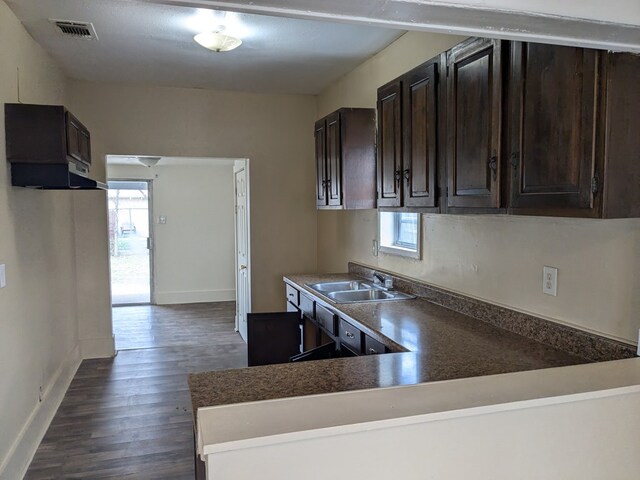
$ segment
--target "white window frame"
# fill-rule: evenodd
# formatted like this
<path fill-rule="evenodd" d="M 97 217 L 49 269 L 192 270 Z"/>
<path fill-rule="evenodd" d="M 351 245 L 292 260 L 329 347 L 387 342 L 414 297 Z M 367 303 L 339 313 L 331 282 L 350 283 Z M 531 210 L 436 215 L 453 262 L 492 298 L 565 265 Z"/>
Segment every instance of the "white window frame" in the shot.
<path fill-rule="evenodd" d="M 378 211 L 378 251 L 387 254 L 395 255 L 417 259 L 421 259 L 421 250 L 422 244 L 421 240 L 422 224 L 422 214 L 415 212 L 408 212 Z M 416 249 L 409 248 L 400 244 L 396 243 L 397 235 L 397 225 L 399 221 L 399 213 L 413 213 L 417 215 Z M 386 227 L 387 231 L 383 231 Z"/>

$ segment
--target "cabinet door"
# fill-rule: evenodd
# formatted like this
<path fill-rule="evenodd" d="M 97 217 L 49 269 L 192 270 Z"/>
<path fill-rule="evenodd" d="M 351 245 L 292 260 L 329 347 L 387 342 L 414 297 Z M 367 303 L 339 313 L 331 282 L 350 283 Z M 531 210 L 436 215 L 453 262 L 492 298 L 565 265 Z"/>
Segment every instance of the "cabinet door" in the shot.
<path fill-rule="evenodd" d="M 90 136 L 88 131 L 86 129 L 82 129 L 78 131 L 78 143 L 80 156 L 83 162 L 87 164 L 91 164 Z"/>
<path fill-rule="evenodd" d="M 419 67 L 410 72 L 402 80 L 403 118 L 403 130 L 404 136 L 403 153 L 404 205 L 419 207 L 436 207 L 436 134 L 437 130 L 436 91 L 437 63 L 430 63 Z"/>
<path fill-rule="evenodd" d="M 328 333 L 335 336 L 337 334 L 336 329 L 337 321 L 337 317 L 334 313 L 320 305 L 316 303 L 316 320 L 319 326 L 325 330 Z"/>
<path fill-rule="evenodd" d="M 603 112 L 606 120 L 603 130 L 606 148 L 604 161 L 606 168 L 602 175 L 604 184 L 602 189 L 606 196 L 603 213 L 604 218 L 623 218 L 640 217 L 640 137 L 637 126 L 640 115 L 640 92 L 637 83 L 640 78 L 640 57 L 630 53 L 609 53 L 603 55 L 606 68 L 606 104 Z"/>
<path fill-rule="evenodd" d="M 401 206 L 402 202 L 401 184 L 402 162 L 401 88 L 401 82 L 395 82 L 378 89 L 377 109 L 378 121 L 377 160 L 378 206 Z"/>
<path fill-rule="evenodd" d="M 362 334 L 360 330 L 344 320 L 340 317 L 339 324 L 339 338 L 341 345 L 347 346 L 351 351 L 357 355 L 361 354 L 362 348 Z"/>
<path fill-rule="evenodd" d="M 300 326 L 301 318 L 299 312 L 284 312 L 280 313 L 247 313 L 247 332 L 248 366 L 266 365 L 270 364 L 285 363 L 293 356 L 300 353 L 301 339 L 301 331 Z"/>
<path fill-rule="evenodd" d="M 327 204 L 331 206 L 340 206 L 342 203 L 342 186 L 341 182 L 342 168 L 342 160 L 340 128 L 340 115 L 338 111 L 326 117 L 326 138 L 327 160 Z"/>
<path fill-rule="evenodd" d="M 501 63 L 501 41 L 495 40 L 475 39 L 453 48 L 447 55 L 447 166 L 448 187 L 447 205 L 453 207 L 500 208 L 500 157 L 502 92 Z"/>
<path fill-rule="evenodd" d="M 67 154 L 76 160 L 83 161 L 82 156 L 80 149 L 80 129 L 74 116 L 67 112 L 66 117 L 66 132 Z"/>
<path fill-rule="evenodd" d="M 515 42 L 512 47 L 509 110 L 509 129 L 511 172 L 511 208 L 557 208 L 590 209 L 592 201 L 591 182 L 593 177 L 595 153 L 594 132 L 596 69 L 596 51 L 580 48 Z"/>
<path fill-rule="evenodd" d="M 386 346 L 382 343 L 365 334 L 364 337 L 364 347 L 363 352 L 367 355 L 384 354 L 387 350 Z"/>
<path fill-rule="evenodd" d="M 327 190 L 326 185 L 327 177 L 326 166 L 327 168 L 326 145 L 326 122 L 324 119 L 316 122 L 314 134 L 315 138 L 316 177 L 316 206 L 327 206 Z"/>

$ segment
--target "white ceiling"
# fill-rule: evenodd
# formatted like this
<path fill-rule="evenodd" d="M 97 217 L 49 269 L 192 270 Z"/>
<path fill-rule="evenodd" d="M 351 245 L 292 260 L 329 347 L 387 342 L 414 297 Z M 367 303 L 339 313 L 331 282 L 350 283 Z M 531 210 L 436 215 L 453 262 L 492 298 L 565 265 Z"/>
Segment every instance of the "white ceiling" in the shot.
<path fill-rule="evenodd" d="M 240 13 L 226 14 L 210 10 L 123 0 L 6 0 L 8 4 L 35 40 L 53 56 L 71 78 L 89 81 L 139 83 L 161 85 L 277 93 L 317 94 L 333 82 L 404 34 L 403 30 L 351 24 Z M 243 44 L 236 50 L 224 53 L 209 52 L 192 41 L 195 34 L 225 22 L 228 31 L 242 38 Z M 97 32 L 98 41 L 75 39 L 61 36 L 49 18 L 92 22 Z"/>
<path fill-rule="evenodd" d="M 306 18 L 374 25 L 382 27 L 445 33 L 467 36 L 475 36 L 588 47 L 608 50 L 640 52 L 640 0 L 572 0 L 568 1 L 532 0 L 250 0 L 139 0 L 141 1 L 182 5 L 227 8 L 246 13 L 264 13 L 297 18 Z"/>

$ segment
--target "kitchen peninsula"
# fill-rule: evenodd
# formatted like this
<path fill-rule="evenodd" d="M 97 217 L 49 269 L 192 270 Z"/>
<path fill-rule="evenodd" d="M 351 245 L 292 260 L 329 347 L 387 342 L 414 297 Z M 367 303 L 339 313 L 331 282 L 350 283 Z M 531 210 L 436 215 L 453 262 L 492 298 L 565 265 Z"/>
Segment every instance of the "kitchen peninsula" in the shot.
<path fill-rule="evenodd" d="M 208 434 L 198 430 L 209 428 L 207 420 L 200 417 L 216 409 L 249 402 L 254 406 L 268 400 L 282 401 L 287 398 L 421 384 L 494 375 L 497 379 L 508 373 L 579 365 L 599 361 L 629 358 L 635 355 L 634 347 L 601 337 L 596 337 L 574 329 L 463 297 L 389 273 L 399 289 L 417 296 L 411 300 L 338 304 L 312 290 L 308 285 L 320 282 L 370 279 L 373 271 L 364 266 L 351 263 L 348 274 L 309 275 L 286 275 L 284 280 L 288 287 L 304 293 L 324 308 L 328 308 L 375 340 L 384 344 L 390 353 L 296 363 L 287 363 L 190 375 L 189 381 L 196 424 L 197 451 L 204 457 Z M 230 438 L 239 440 L 237 428 L 227 426 L 217 431 L 217 447 L 228 448 Z M 491 317 L 491 321 L 481 321 L 483 315 Z M 274 432 L 281 428 L 288 428 L 279 424 Z M 550 340 L 544 343 L 541 335 Z M 251 428 L 248 424 L 238 428 Z"/>

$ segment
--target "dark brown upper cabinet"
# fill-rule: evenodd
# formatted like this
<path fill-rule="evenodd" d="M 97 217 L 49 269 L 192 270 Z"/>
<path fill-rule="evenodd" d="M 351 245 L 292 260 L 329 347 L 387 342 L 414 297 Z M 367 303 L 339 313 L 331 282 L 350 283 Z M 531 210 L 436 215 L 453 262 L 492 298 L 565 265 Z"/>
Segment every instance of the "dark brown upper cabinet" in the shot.
<path fill-rule="evenodd" d="M 508 124 L 510 186 L 509 213 L 594 218 L 613 218 L 640 217 L 640 138 L 635 127 L 640 116 L 640 93 L 636 84 L 640 74 L 640 56 L 629 54 L 620 54 L 573 47 L 513 42 L 511 51 Z"/>
<path fill-rule="evenodd" d="M 511 168 L 511 182 L 510 207 L 513 213 L 524 213 L 521 209 L 544 210 L 548 212 L 564 210 L 573 214 L 577 210 L 594 208 L 593 196 L 598 189 L 595 167 L 597 156 L 595 137 L 595 123 L 597 116 L 597 96 L 599 52 L 589 49 L 531 43 L 512 42 L 511 47 L 508 123 L 506 127 L 509 144 L 509 161 Z"/>
<path fill-rule="evenodd" d="M 411 71 L 403 79 L 403 156 L 404 206 L 411 207 L 435 207 L 437 203 L 436 190 L 437 168 L 437 87 L 438 63 L 435 59 Z"/>
<path fill-rule="evenodd" d="M 316 205 L 320 207 L 327 205 L 327 192 L 326 185 L 328 176 L 327 173 L 326 150 L 326 119 L 321 119 L 315 123 L 315 129 L 314 133 L 315 139 L 316 176 Z"/>
<path fill-rule="evenodd" d="M 437 130 L 438 114 L 437 109 L 438 57 L 422 64 L 399 78 L 378 89 L 378 161 L 378 207 L 437 207 Z"/>
<path fill-rule="evenodd" d="M 321 209 L 375 209 L 376 168 L 375 163 L 375 109 L 341 108 L 315 123 L 316 184 L 316 206 Z"/>
<path fill-rule="evenodd" d="M 447 53 L 447 132 L 446 139 L 447 177 L 447 207 L 472 207 L 484 209 L 497 209 L 502 207 L 501 186 L 501 132 L 502 110 L 502 66 L 503 42 L 498 40 L 482 39 L 471 39 L 458 45 Z"/>
<path fill-rule="evenodd" d="M 72 114 L 62 106 L 26 104 L 5 104 L 5 119 L 7 160 L 12 163 L 29 164 L 66 164 L 70 161 L 88 166 L 91 164 L 90 134 L 87 128 Z"/>
<path fill-rule="evenodd" d="M 640 143 L 636 120 L 640 117 L 640 91 L 636 85 L 640 72 L 640 56 L 573 47 L 472 38 L 413 70 L 378 89 L 377 106 L 378 115 L 377 188 L 378 206 L 384 208 L 419 208 L 450 213 L 499 213 L 596 218 L 640 218 Z"/>
<path fill-rule="evenodd" d="M 640 75 L 640 56 L 627 53 L 609 53 L 604 54 L 602 88 L 607 92 L 598 103 L 603 111 L 600 115 L 598 141 L 604 145 L 598 149 L 598 159 L 594 185 L 596 190 L 594 202 L 595 208 L 589 211 L 594 216 L 605 218 L 621 218 L 640 217 L 640 137 L 638 129 L 638 120 L 640 116 L 640 91 L 637 86 Z"/>
<path fill-rule="evenodd" d="M 401 80 L 396 80 L 378 89 L 377 96 L 378 127 L 377 148 L 377 180 L 378 186 L 377 201 L 378 207 L 398 207 L 402 205 L 402 87 Z"/>
<path fill-rule="evenodd" d="M 342 203 L 342 182 L 341 173 L 342 169 L 341 140 L 340 127 L 341 129 L 341 120 L 339 112 L 335 112 L 326 118 L 326 161 L 327 177 L 326 190 L 327 202 L 329 206 L 340 206 Z"/>
<path fill-rule="evenodd" d="M 90 141 L 90 135 L 88 130 L 74 115 L 67 111 L 66 114 L 67 119 L 66 124 L 67 154 L 77 160 L 86 164 L 91 164 Z"/>

